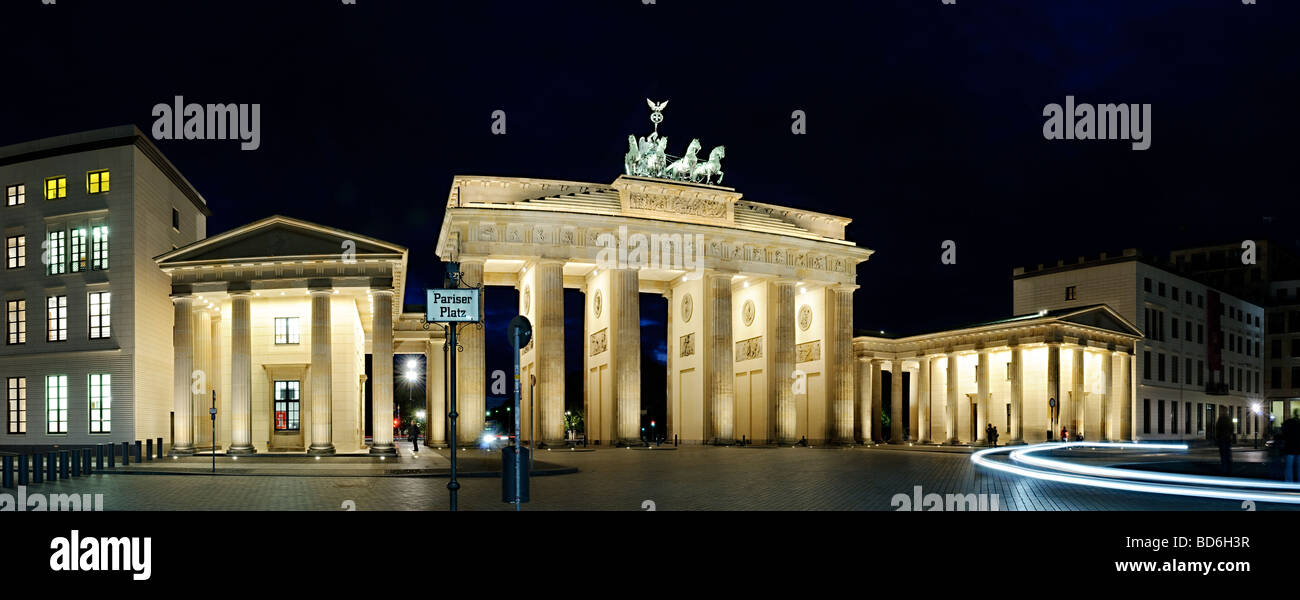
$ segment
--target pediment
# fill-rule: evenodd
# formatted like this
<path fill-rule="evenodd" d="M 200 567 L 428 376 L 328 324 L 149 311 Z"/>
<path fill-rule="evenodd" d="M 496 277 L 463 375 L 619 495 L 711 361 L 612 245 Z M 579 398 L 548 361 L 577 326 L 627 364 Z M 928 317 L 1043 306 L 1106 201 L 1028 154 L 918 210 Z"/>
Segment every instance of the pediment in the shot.
<path fill-rule="evenodd" d="M 162 266 L 199 262 L 207 263 L 257 259 L 266 260 L 311 257 L 343 257 L 349 250 L 356 256 L 391 256 L 404 254 L 406 248 L 360 235 L 282 216 L 275 216 L 217 235 L 165 254 L 155 259 Z"/>
<path fill-rule="evenodd" d="M 1129 335 L 1142 336 L 1142 332 L 1104 304 L 1086 308 L 1060 316 L 1058 320 Z"/>

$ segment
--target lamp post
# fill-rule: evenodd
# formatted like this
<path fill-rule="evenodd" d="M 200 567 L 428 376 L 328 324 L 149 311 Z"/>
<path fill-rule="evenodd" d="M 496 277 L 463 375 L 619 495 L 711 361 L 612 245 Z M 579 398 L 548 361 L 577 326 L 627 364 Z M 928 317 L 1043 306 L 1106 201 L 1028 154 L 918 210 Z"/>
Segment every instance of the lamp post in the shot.
<path fill-rule="evenodd" d="M 1262 411 L 1260 403 L 1253 403 L 1250 410 L 1255 414 L 1254 425 L 1254 448 L 1259 449 L 1259 417 Z"/>

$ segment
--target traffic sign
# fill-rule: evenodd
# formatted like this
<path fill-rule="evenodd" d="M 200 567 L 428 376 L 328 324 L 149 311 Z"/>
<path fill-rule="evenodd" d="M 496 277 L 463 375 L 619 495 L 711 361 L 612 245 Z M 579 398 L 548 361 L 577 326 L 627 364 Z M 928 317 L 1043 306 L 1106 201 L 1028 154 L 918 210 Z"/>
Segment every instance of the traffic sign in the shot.
<path fill-rule="evenodd" d="M 532 330 L 530 321 L 525 317 L 521 315 L 516 315 L 510 322 L 507 329 L 509 343 L 513 345 L 517 342 L 519 348 L 525 347 L 531 340 Z M 518 337 L 515 336 L 518 331 Z"/>

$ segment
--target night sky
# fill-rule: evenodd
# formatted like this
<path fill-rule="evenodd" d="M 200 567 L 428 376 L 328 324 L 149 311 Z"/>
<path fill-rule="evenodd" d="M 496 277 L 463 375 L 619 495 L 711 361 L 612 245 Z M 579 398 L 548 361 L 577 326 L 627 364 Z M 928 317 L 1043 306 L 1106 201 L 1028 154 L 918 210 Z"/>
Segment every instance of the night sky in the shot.
<path fill-rule="evenodd" d="M 261 103 L 261 149 L 244 153 L 235 141 L 156 141 L 209 201 L 213 234 L 277 212 L 403 244 L 412 252 L 406 303 L 423 303 L 423 289 L 442 281 L 433 247 L 453 174 L 477 174 L 610 182 L 621 173 L 627 135 L 650 132 L 646 98 L 671 101 L 660 129 L 677 155 L 691 138 L 727 147 L 725 182 L 752 200 L 851 216 L 848 237 L 878 254 L 860 267 L 855 326 L 916 334 L 1009 315 L 1012 268 L 1137 247 L 1156 254 L 1178 247 L 1264 236 L 1295 244 L 1298 53 L 1300 3 L 1289 0 L 1050 1 L 934 0 L 798 3 L 611 0 L 566 2 L 267 1 L 128 2 L 60 0 L 53 6 L 22 0 L 0 6 L 5 93 L 0 94 L 0 145 L 131 122 L 148 132 L 152 107 L 179 96 L 196 103 Z M 1152 148 L 1135 152 L 1126 141 L 1050 141 L 1043 139 L 1043 107 L 1071 95 L 1080 103 L 1152 103 Z M 663 344 L 664 306 L 651 303 L 644 312 L 647 354 Z M 494 318 L 512 311 L 514 291 L 493 289 Z M 940 243 L 957 241 L 957 265 L 940 265 Z M 808 135 L 790 134 L 793 110 L 807 113 Z M 491 112 L 506 111 L 507 135 L 491 134 Z M 580 296 L 569 295 L 570 327 L 580 328 Z M 569 369 L 580 369 L 580 339 L 570 339 Z"/>

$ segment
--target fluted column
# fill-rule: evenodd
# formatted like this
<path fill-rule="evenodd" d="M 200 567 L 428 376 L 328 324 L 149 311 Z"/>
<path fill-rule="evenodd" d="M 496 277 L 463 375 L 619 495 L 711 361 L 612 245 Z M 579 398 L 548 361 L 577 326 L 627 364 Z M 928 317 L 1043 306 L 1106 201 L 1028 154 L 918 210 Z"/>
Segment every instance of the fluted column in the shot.
<path fill-rule="evenodd" d="M 393 368 L 394 360 L 392 314 L 392 304 L 394 300 L 394 292 L 391 288 L 379 287 L 371 290 L 373 312 L 372 317 L 372 413 L 372 441 L 369 453 L 374 454 L 393 455 L 397 453 L 393 440 L 393 427 L 394 377 Z M 478 412 L 481 419 L 483 412 L 481 406 Z"/>
<path fill-rule="evenodd" d="M 426 344 L 426 367 L 425 371 L 426 379 L 426 392 L 428 445 L 438 447 L 447 444 L 446 431 L 446 415 L 444 362 L 445 358 L 442 352 L 442 344 L 431 341 Z"/>
<path fill-rule="evenodd" d="M 534 335 L 536 352 L 537 378 L 536 391 L 531 407 L 538 411 L 538 436 L 547 446 L 562 445 L 564 440 L 565 373 L 563 289 L 563 262 L 558 260 L 543 260 L 537 263 L 535 274 L 535 312 Z"/>
<path fill-rule="evenodd" d="M 1121 373 L 1122 391 L 1120 395 L 1119 418 L 1119 430 L 1118 441 L 1131 441 L 1133 437 L 1132 417 L 1133 411 L 1133 388 L 1135 363 L 1133 359 L 1134 355 L 1127 349 L 1121 353 Z"/>
<path fill-rule="evenodd" d="M 1113 368 L 1114 354 L 1108 347 L 1102 355 L 1103 396 L 1101 402 L 1101 419 L 1099 437 L 1102 441 L 1111 441 L 1111 420 L 1113 416 Z"/>
<path fill-rule="evenodd" d="M 631 269 L 613 269 L 609 272 L 610 294 L 610 317 L 615 347 L 612 355 L 614 372 L 615 436 L 620 444 L 639 444 L 641 440 L 640 351 L 639 271 Z M 730 325 L 730 316 L 726 320 Z"/>
<path fill-rule="evenodd" d="M 194 455 L 193 420 L 193 408 L 194 398 L 192 392 L 193 352 L 192 339 L 193 317 L 193 298 L 188 295 L 176 295 L 172 297 L 174 310 L 173 344 L 174 354 L 174 376 L 173 401 L 175 437 L 172 441 L 172 455 Z"/>
<path fill-rule="evenodd" d="M 485 418 L 486 374 L 484 329 L 472 324 L 459 327 L 458 341 L 462 349 L 457 356 L 457 427 L 456 438 L 461 447 L 472 448 L 477 446 L 484 430 Z M 461 281 L 467 286 L 477 286 L 483 282 L 483 260 L 461 259 Z"/>
<path fill-rule="evenodd" d="M 795 365 L 795 325 L 796 321 L 795 294 L 795 282 L 786 280 L 774 282 L 775 310 L 772 326 L 775 332 L 770 347 L 774 357 L 774 378 L 777 420 L 777 440 L 784 445 L 798 441 L 797 426 L 796 400 L 793 389 L 793 373 Z"/>
<path fill-rule="evenodd" d="M 980 443 L 988 442 L 986 429 L 990 421 L 989 408 L 990 381 L 989 364 L 990 358 L 988 349 L 982 349 L 978 352 L 977 375 L 977 398 L 976 441 Z"/>
<path fill-rule="evenodd" d="M 316 287 L 310 290 L 311 306 L 311 443 L 307 453 L 316 455 L 325 454 L 335 454 L 335 449 L 332 440 L 332 333 L 331 304 L 333 292 L 332 287 Z"/>
<path fill-rule="evenodd" d="M 194 310 L 193 327 L 194 369 L 203 373 L 204 386 L 192 396 L 192 417 L 190 421 L 193 425 L 193 439 L 196 449 L 211 429 L 206 425 L 209 418 L 207 410 L 212 391 L 218 382 L 217 374 L 213 370 L 212 321 L 211 312 L 206 309 Z"/>
<path fill-rule="evenodd" d="M 1057 341 L 1048 343 L 1047 388 L 1049 399 L 1054 399 L 1057 404 L 1057 412 L 1063 415 L 1063 410 L 1060 386 L 1060 345 Z M 1059 433 L 1058 423 L 1053 421 L 1049 411 L 1048 428 L 1054 440 Z"/>
<path fill-rule="evenodd" d="M 226 453 L 233 455 L 254 454 L 256 450 L 252 443 L 252 360 L 251 313 L 251 291 L 233 291 L 231 295 L 232 309 L 231 336 L 231 444 Z"/>
<path fill-rule="evenodd" d="M 904 369 L 900 360 L 894 359 L 891 363 L 891 405 L 890 409 L 891 423 L 889 441 L 895 443 L 901 442 L 903 438 L 902 432 L 903 428 L 903 389 Z"/>
<path fill-rule="evenodd" d="M 1018 443 L 1023 442 L 1023 353 L 1021 348 L 1017 345 L 1012 347 L 1012 375 L 1010 403 L 1011 407 L 1011 420 L 1010 443 Z"/>
<path fill-rule="evenodd" d="M 827 319 L 828 337 L 833 347 L 830 355 L 834 358 L 830 369 L 833 380 L 829 382 L 833 426 L 832 433 L 834 443 L 854 443 L 854 385 L 851 361 L 853 356 L 852 343 L 852 298 L 854 286 L 837 285 L 827 289 L 828 300 L 827 305 L 832 311 L 831 318 Z"/>
<path fill-rule="evenodd" d="M 705 355 L 709 380 L 709 396 L 711 419 L 711 435 L 720 443 L 731 443 L 734 438 L 734 355 L 732 325 L 732 278 L 730 274 L 708 273 L 705 279 L 705 293 L 709 304 L 708 347 Z M 812 440 L 816 433 L 809 431 L 809 436 Z"/>
<path fill-rule="evenodd" d="M 932 358 L 926 354 L 919 357 L 918 380 L 916 388 L 917 408 L 917 433 L 915 437 L 918 443 L 930 443 L 931 416 L 930 412 L 931 392 L 931 378 Z"/>
<path fill-rule="evenodd" d="M 863 358 L 855 360 L 858 372 L 856 392 L 858 404 L 856 415 L 858 423 L 856 432 L 860 440 L 865 443 L 873 442 L 873 435 L 871 417 L 873 413 L 872 398 L 874 385 L 872 379 L 873 375 L 872 360 Z"/>
<path fill-rule="evenodd" d="M 886 441 L 882 429 L 883 393 L 883 380 L 882 376 L 883 360 L 874 358 L 870 361 L 871 369 L 871 390 L 870 425 L 871 439 L 881 442 Z"/>
<path fill-rule="evenodd" d="M 1072 363 L 1071 402 L 1069 403 L 1068 422 L 1072 437 L 1076 437 L 1079 433 L 1084 433 L 1081 426 L 1080 414 L 1086 414 L 1084 408 L 1086 404 L 1084 397 L 1084 350 L 1082 346 L 1075 346 L 1072 352 Z"/>
<path fill-rule="evenodd" d="M 954 444 L 958 443 L 957 418 L 958 396 L 958 387 L 959 383 L 957 365 L 958 361 L 956 353 L 951 352 L 946 355 L 947 360 L 946 367 L 946 377 L 947 381 L 946 390 L 945 415 L 946 438 L 945 443 Z"/>

